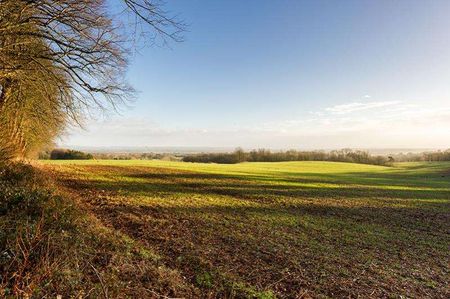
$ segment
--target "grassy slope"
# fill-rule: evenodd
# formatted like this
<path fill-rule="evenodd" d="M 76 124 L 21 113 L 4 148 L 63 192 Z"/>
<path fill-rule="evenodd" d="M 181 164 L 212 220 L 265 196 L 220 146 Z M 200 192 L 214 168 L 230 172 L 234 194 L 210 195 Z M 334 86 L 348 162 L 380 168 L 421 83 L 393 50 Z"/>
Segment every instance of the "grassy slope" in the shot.
<path fill-rule="evenodd" d="M 155 161 L 47 161 L 45 168 L 57 173 L 61 184 L 80 195 L 82 203 L 111 230 L 119 233 L 155 255 L 160 263 L 184 277 L 186 284 L 192 286 L 192 294 L 199 292 L 205 296 L 257 296 L 261 297 L 338 296 L 383 296 L 446 297 L 450 295 L 446 283 L 449 276 L 449 234 L 450 163 L 403 163 L 390 167 L 324 162 L 245 163 L 236 165 L 195 164 Z M 174 288 L 172 295 L 183 294 Z M 100 271 L 108 271 L 107 263 Z"/>

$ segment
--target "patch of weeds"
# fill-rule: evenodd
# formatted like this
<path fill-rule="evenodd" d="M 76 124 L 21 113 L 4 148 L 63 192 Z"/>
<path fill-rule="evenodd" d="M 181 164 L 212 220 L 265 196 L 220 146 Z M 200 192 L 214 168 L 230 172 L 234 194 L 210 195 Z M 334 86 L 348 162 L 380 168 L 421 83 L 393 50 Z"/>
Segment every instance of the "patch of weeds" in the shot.
<path fill-rule="evenodd" d="M 195 280 L 197 285 L 203 288 L 212 288 L 214 284 L 214 280 L 212 274 L 208 272 L 203 272 L 201 273 L 200 273 L 195 276 Z"/>
<path fill-rule="evenodd" d="M 253 288 L 242 283 L 232 283 L 231 287 L 230 288 L 231 297 L 237 297 L 260 299 L 273 299 L 277 298 L 275 294 L 271 291 L 258 291 Z"/>

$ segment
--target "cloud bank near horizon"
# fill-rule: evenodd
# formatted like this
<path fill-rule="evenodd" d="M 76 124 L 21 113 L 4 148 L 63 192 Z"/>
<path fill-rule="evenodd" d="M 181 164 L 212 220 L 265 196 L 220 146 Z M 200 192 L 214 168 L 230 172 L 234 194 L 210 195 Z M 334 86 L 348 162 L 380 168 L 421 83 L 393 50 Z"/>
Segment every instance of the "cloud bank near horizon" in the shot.
<path fill-rule="evenodd" d="M 244 126 L 231 125 L 213 129 L 205 127 L 163 127 L 151 120 L 140 118 L 113 117 L 109 119 L 87 123 L 88 130 L 74 129 L 58 143 L 63 146 L 189 146 L 232 147 L 241 146 L 247 148 L 337 148 L 348 147 L 359 148 L 363 147 L 380 148 L 450 148 L 450 105 L 408 103 L 404 101 L 372 101 L 368 95 L 365 101 L 357 101 L 326 107 L 320 110 L 302 114 L 298 118 L 281 121 L 271 121 Z"/>

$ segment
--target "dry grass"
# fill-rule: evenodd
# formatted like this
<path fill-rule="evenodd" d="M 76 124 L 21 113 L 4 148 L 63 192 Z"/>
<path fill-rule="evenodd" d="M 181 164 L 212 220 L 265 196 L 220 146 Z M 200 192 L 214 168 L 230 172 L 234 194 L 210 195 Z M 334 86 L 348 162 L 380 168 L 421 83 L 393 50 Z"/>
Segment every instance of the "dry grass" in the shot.
<path fill-rule="evenodd" d="M 169 296 L 196 297 L 199 291 L 185 280 L 177 271 L 167 268 L 158 256 L 120 232 L 106 228 L 78 199 L 60 188 L 56 188 L 46 176 L 29 166 L 17 164 L 9 168 L 1 168 L 0 181 L 0 297 L 12 297 L 53 298 L 59 294 L 75 298 L 162 298 Z"/>

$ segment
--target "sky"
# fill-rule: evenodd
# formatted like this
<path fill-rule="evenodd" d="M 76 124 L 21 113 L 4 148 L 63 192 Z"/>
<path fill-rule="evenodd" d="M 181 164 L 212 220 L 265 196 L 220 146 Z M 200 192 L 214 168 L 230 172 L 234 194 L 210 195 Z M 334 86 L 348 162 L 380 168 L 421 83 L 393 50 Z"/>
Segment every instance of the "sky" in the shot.
<path fill-rule="evenodd" d="M 450 1 L 363 1 L 293 1 L 232 0 L 226 1 L 168 0 L 165 9 L 179 16 L 188 26 L 183 42 L 142 48 L 132 57 L 127 79 L 139 91 L 135 100 L 119 111 L 87 120 L 83 129 L 73 127 L 58 143 L 66 147 L 85 146 L 95 147 L 126 146 L 183 146 L 316 149 L 327 148 L 450 148 Z"/>

